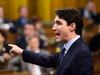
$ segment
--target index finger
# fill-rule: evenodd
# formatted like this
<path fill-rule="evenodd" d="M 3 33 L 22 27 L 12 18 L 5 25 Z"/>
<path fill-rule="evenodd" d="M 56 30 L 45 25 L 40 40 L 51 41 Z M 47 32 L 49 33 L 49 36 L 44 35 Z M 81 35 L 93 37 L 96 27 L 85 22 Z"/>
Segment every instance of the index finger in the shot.
<path fill-rule="evenodd" d="M 15 45 L 11 44 L 9 44 L 7 45 L 13 48 Z"/>

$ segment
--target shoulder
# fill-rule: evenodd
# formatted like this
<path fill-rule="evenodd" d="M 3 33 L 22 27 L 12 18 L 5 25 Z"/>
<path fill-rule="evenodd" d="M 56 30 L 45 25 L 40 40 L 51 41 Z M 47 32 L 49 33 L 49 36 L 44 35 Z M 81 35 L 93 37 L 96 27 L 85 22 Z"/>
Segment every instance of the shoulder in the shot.
<path fill-rule="evenodd" d="M 76 48 L 77 52 L 91 53 L 91 52 L 84 40 L 78 45 L 77 46 Z"/>
<path fill-rule="evenodd" d="M 80 11 L 83 16 L 84 12 L 84 8 L 82 8 L 78 10 Z"/>
<path fill-rule="evenodd" d="M 16 37 L 16 42 L 20 41 L 25 40 L 25 36 L 23 35 Z"/>
<path fill-rule="evenodd" d="M 14 24 L 20 23 L 20 18 L 18 18 L 18 19 L 13 21 Z"/>
<path fill-rule="evenodd" d="M 20 21 L 20 18 L 19 18 L 15 20 L 13 21 L 16 22 Z"/>
<path fill-rule="evenodd" d="M 80 59 L 89 59 L 94 60 L 92 58 L 92 54 L 90 50 L 87 45 L 83 42 L 79 44 L 73 52 L 74 56 L 74 58 L 75 60 Z"/>
<path fill-rule="evenodd" d="M 11 49 L 11 47 L 7 45 L 9 44 L 5 42 L 4 43 L 3 47 L 6 48 L 6 52 L 9 52 Z"/>
<path fill-rule="evenodd" d="M 82 37 L 76 41 L 73 45 L 72 47 L 73 51 L 73 53 L 72 51 L 73 55 L 78 56 L 82 55 L 83 56 L 87 55 L 91 57 L 91 55 L 92 57 L 91 52 L 87 45 Z"/>
<path fill-rule="evenodd" d="M 4 23 L 9 23 L 11 21 L 8 19 L 4 19 Z"/>

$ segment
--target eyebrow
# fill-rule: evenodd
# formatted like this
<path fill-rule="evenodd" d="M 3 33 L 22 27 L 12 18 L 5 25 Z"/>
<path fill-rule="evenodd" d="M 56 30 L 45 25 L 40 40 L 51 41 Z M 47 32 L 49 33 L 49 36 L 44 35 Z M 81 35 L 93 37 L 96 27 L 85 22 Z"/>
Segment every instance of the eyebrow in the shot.
<path fill-rule="evenodd" d="M 58 20 L 54 20 L 54 22 L 60 22 L 60 23 L 62 22 Z"/>

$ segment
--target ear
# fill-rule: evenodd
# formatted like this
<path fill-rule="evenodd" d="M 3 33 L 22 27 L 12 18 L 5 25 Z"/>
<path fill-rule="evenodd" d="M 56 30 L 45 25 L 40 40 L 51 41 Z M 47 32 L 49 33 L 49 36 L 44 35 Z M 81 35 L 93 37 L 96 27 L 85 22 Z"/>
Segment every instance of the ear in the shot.
<path fill-rule="evenodd" d="M 76 24 L 74 22 L 70 24 L 70 29 L 71 31 L 75 31 L 76 27 Z"/>

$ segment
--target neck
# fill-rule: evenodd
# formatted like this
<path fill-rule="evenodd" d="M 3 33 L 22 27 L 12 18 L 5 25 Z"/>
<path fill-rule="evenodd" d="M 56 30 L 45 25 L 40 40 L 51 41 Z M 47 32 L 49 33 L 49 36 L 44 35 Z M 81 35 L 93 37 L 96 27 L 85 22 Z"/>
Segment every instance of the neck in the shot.
<path fill-rule="evenodd" d="M 78 36 L 80 35 L 75 34 L 71 34 L 65 39 L 68 40 L 64 42 L 65 44 Z"/>
<path fill-rule="evenodd" d="M 3 43 L 0 43 L 0 50 L 3 46 Z"/>
<path fill-rule="evenodd" d="M 20 17 L 23 19 L 27 19 L 27 17 Z"/>
<path fill-rule="evenodd" d="M 33 52 L 37 51 L 38 49 L 33 50 L 31 49 Z"/>

